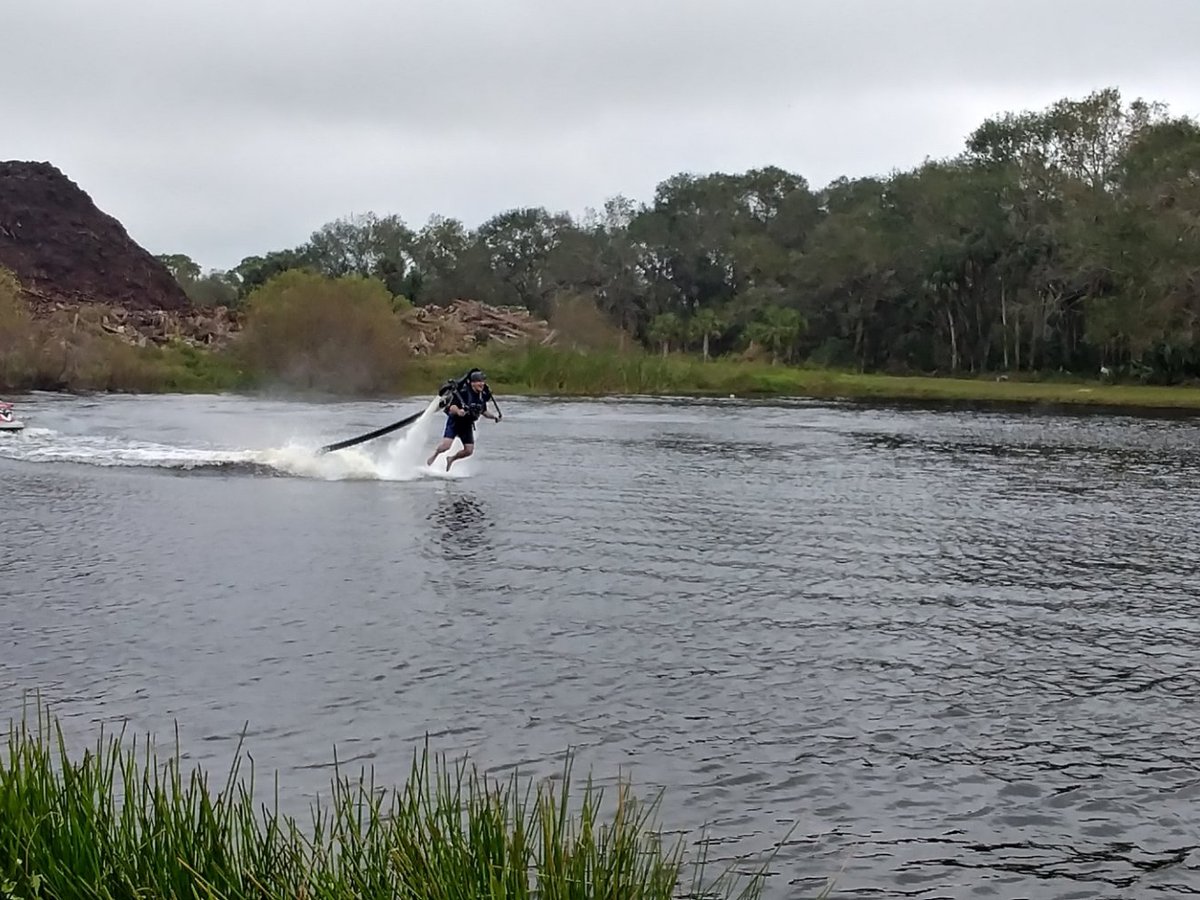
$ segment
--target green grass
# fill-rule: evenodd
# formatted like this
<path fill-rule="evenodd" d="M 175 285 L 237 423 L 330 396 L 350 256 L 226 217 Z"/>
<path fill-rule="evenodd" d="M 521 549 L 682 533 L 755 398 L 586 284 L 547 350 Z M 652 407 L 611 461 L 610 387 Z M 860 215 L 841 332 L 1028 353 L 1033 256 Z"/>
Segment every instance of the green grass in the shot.
<path fill-rule="evenodd" d="M 513 351 L 488 351 L 470 356 L 422 360 L 411 363 L 405 385 L 418 392 L 471 365 L 481 365 L 497 393 L 596 396 L 608 394 L 763 397 L 793 396 L 824 399 L 948 401 L 1200 409 L 1200 388 L 1191 386 L 1114 385 L 1080 380 L 996 380 L 995 376 L 963 378 L 881 375 L 720 359 L 704 362 L 695 357 L 654 355 L 638 353 L 578 353 L 542 348 Z"/>
<path fill-rule="evenodd" d="M 415 754 L 408 782 L 400 789 L 380 790 L 364 773 L 354 780 L 336 773 L 329 802 L 313 804 L 311 820 L 303 826 L 278 812 L 278 782 L 273 808 L 255 802 L 253 770 L 243 773 L 241 744 L 221 788 L 214 793 L 199 766 L 185 775 L 179 752 L 160 763 L 152 743 L 127 742 L 123 733 L 98 738 L 95 748 L 72 758 L 57 722 L 39 706 L 36 724 L 11 723 L 6 753 L 0 756 L 0 898 L 181 898 L 281 900 L 347 900 L 365 898 L 425 898 L 429 900 L 583 900 L 587 898 L 662 900 L 675 897 L 754 898 L 760 893 L 763 871 L 737 876 L 730 869 L 709 880 L 703 853 L 685 861 L 684 839 L 665 842 L 655 820 L 657 804 L 635 800 L 624 783 L 611 804 L 589 779 L 578 802 L 570 794 L 570 757 L 558 791 L 551 782 L 494 781 L 463 763 L 452 766 L 426 749 Z"/>
<path fill-rule="evenodd" d="M 166 392 L 200 392 L 207 393 L 246 388 L 253 385 L 255 379 L 248 373 L 227 353 L 216 353 L 180 343 L 157 348 L 147 348 L 147 353 L 153 373 L 151 384 L 154 389 Z"/>
<path fill-rule="evenodd" d="M 1024 375 L 998 381 L 994 375 L 969 377 L 897 376 L 722 359 L 705 362 L 694 356 L 649 354 L 642 352 L 582 352 L 539 347 L 518 349 L 485 348 L 468 355 L 411 358 L 400 363 L 401 373 L 391 392 L 427 395 L 450 376 L 460 375 L 473 364 L 483 366 L 496 393 L 559 396 L 643 395 L 648 396 L 734 396 L 742 398 L 793 397 L 871 401 L 911 401 L 1177 409 L 1200 409 L 1200 387 L 1109 384 L 1057 376 L 1053 380 Z M 269 381 L 243 367 L 234 355 L 176 344 L 162 347 L 127 348 L 64 384 L 66 389 L 154 392 L 188 392 L 253 391 Z M 16 387 L 46 387 L 36 380 Z"/>
<path fill-rule="evenodd" d="M 179 342 L 160 346 L 134 347 L 106 335 L 82 341 L 80 346 L 68 349 L 64 343 L 62 353 L 37 355 L 19 360 L 6 371 L 6 378 L 0 380 L 0 390 L 22 391 L 31 389 L 154 393 L 159 392 L 213 392 L 248 388 L 254 386 L 255 378 L 242 369 L 231 355 L 216 353 Z"/>

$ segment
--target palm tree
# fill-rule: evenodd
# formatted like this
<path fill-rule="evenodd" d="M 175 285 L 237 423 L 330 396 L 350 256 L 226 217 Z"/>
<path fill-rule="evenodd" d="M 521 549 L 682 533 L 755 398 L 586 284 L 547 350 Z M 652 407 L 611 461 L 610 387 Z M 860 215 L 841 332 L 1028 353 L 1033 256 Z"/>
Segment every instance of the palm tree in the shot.
<path fill-rule="evenodd" d="M 674 312 L 668 312 L 656 316 L 649 324 L 647 334 L 651 341 L 661 344 L 663 358 L 668 355 L 671 343 L 680 337 L 684 332 L 684 324 Z"/>
<path fill-rule="evenodd" d="M 749 324 L 746 330 L 749 339 L 769 349 L 772 354 L 772 365 L 776 364 L 781 355 L 786 363 L 791 361 L 800 337 L 806 329 L 807 325 L 800 313 L 792 308 L 773 306 L 762 311 L 761 316 Z"/>
<path fill-rule="evenodd" d="M 704 362 L 709 360 L 709 344 L 710 338 L 720 338 L 727 326 L 725 320 L 715 311 L 711 309 L 699 309 L 688 321 L 688 331 L 691 339 L 701 341 Z"/>

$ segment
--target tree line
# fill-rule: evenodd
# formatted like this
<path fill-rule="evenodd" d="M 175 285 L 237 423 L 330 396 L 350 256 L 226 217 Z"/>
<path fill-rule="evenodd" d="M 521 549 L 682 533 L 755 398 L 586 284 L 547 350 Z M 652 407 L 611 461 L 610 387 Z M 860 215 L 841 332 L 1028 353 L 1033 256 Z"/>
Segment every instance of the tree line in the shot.
<path fill-rule="evenodd" d="M 551 318 L 562 298 L 586 299 L 623 332 L 655 350 L 683 349 L 707 355 L 758 352 L 784 362 L 803 361 L 870 371 L 963 373 L 1064 371 L 1170 382 L 1200 374 L 1200 124 L 1141 99 L 1126 104 L 1115 87 L 1077 99 L 1063 99 L 1040 111 L 1009 113 L 987 119 L 969 135 L 960 154 L 883 177 L 841 178 L 816 191 L 799 175 L 771 166 L 736 174 L 678 174 L 660 183 L 646 204 L 617 196 L 579 218 L 538 208 L 505 210 L 472 230 L 456 219 L 435 216 L 415 230 L 397 216 L 368 214 L 326 223 L 301 246 L 246 258 L 231 271 L 203 273 L 184 255 L 162 257 L 197 302 L 235 304 L 280 272 L 301 268 L 332 277 L 357 274 L 380 280 L 394 296 L 420 306 L 469 297 L 493 304 L 522 306 Z"/>

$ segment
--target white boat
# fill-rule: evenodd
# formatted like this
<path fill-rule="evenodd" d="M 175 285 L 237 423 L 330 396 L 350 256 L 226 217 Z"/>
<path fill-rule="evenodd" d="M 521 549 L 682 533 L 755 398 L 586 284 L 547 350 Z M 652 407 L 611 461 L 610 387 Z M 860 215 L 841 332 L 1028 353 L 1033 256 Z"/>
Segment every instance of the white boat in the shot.
<path fill-rule="evenodd" d="M 19 431 L 23 429 L 24 425 L 21 421 L 14 418 L 13 407 L 11 403 L 0 401 L 0 432 L 5 431 Z"/>

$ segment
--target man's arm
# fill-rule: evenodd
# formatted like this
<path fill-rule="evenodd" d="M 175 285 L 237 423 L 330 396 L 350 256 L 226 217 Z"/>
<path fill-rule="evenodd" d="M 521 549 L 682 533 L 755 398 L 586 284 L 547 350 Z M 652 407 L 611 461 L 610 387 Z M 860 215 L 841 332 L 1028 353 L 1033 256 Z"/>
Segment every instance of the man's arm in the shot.
<path fill-rule="evenodd" d="M 483 397 L 483 410 L 482 415 L 486 418 L 498 422 L 500 419 L 499 415 L 488 412 L 487 407 L 487 403 L 493 400 L 493 395 L 489 386 L 485 386 Z"/>
<path fill-rule="evenodd" d="M 496 423 L 500 422 L 502 418 L 502 413 L 493 393 L 491 391 L 489 386 L 485 389 L 487 390 L 488 398 L 491 401 L 495 408 L 495 414 L 493 418 Z"/>
<path fill-rule="evenodd" d="M 446 408 L 447 412 L 454 416 L 461 417 L 467 415 L 466 410 L 468 405 L 464 399 L 460 390 L 455 390 L 451 395 Z"/>

